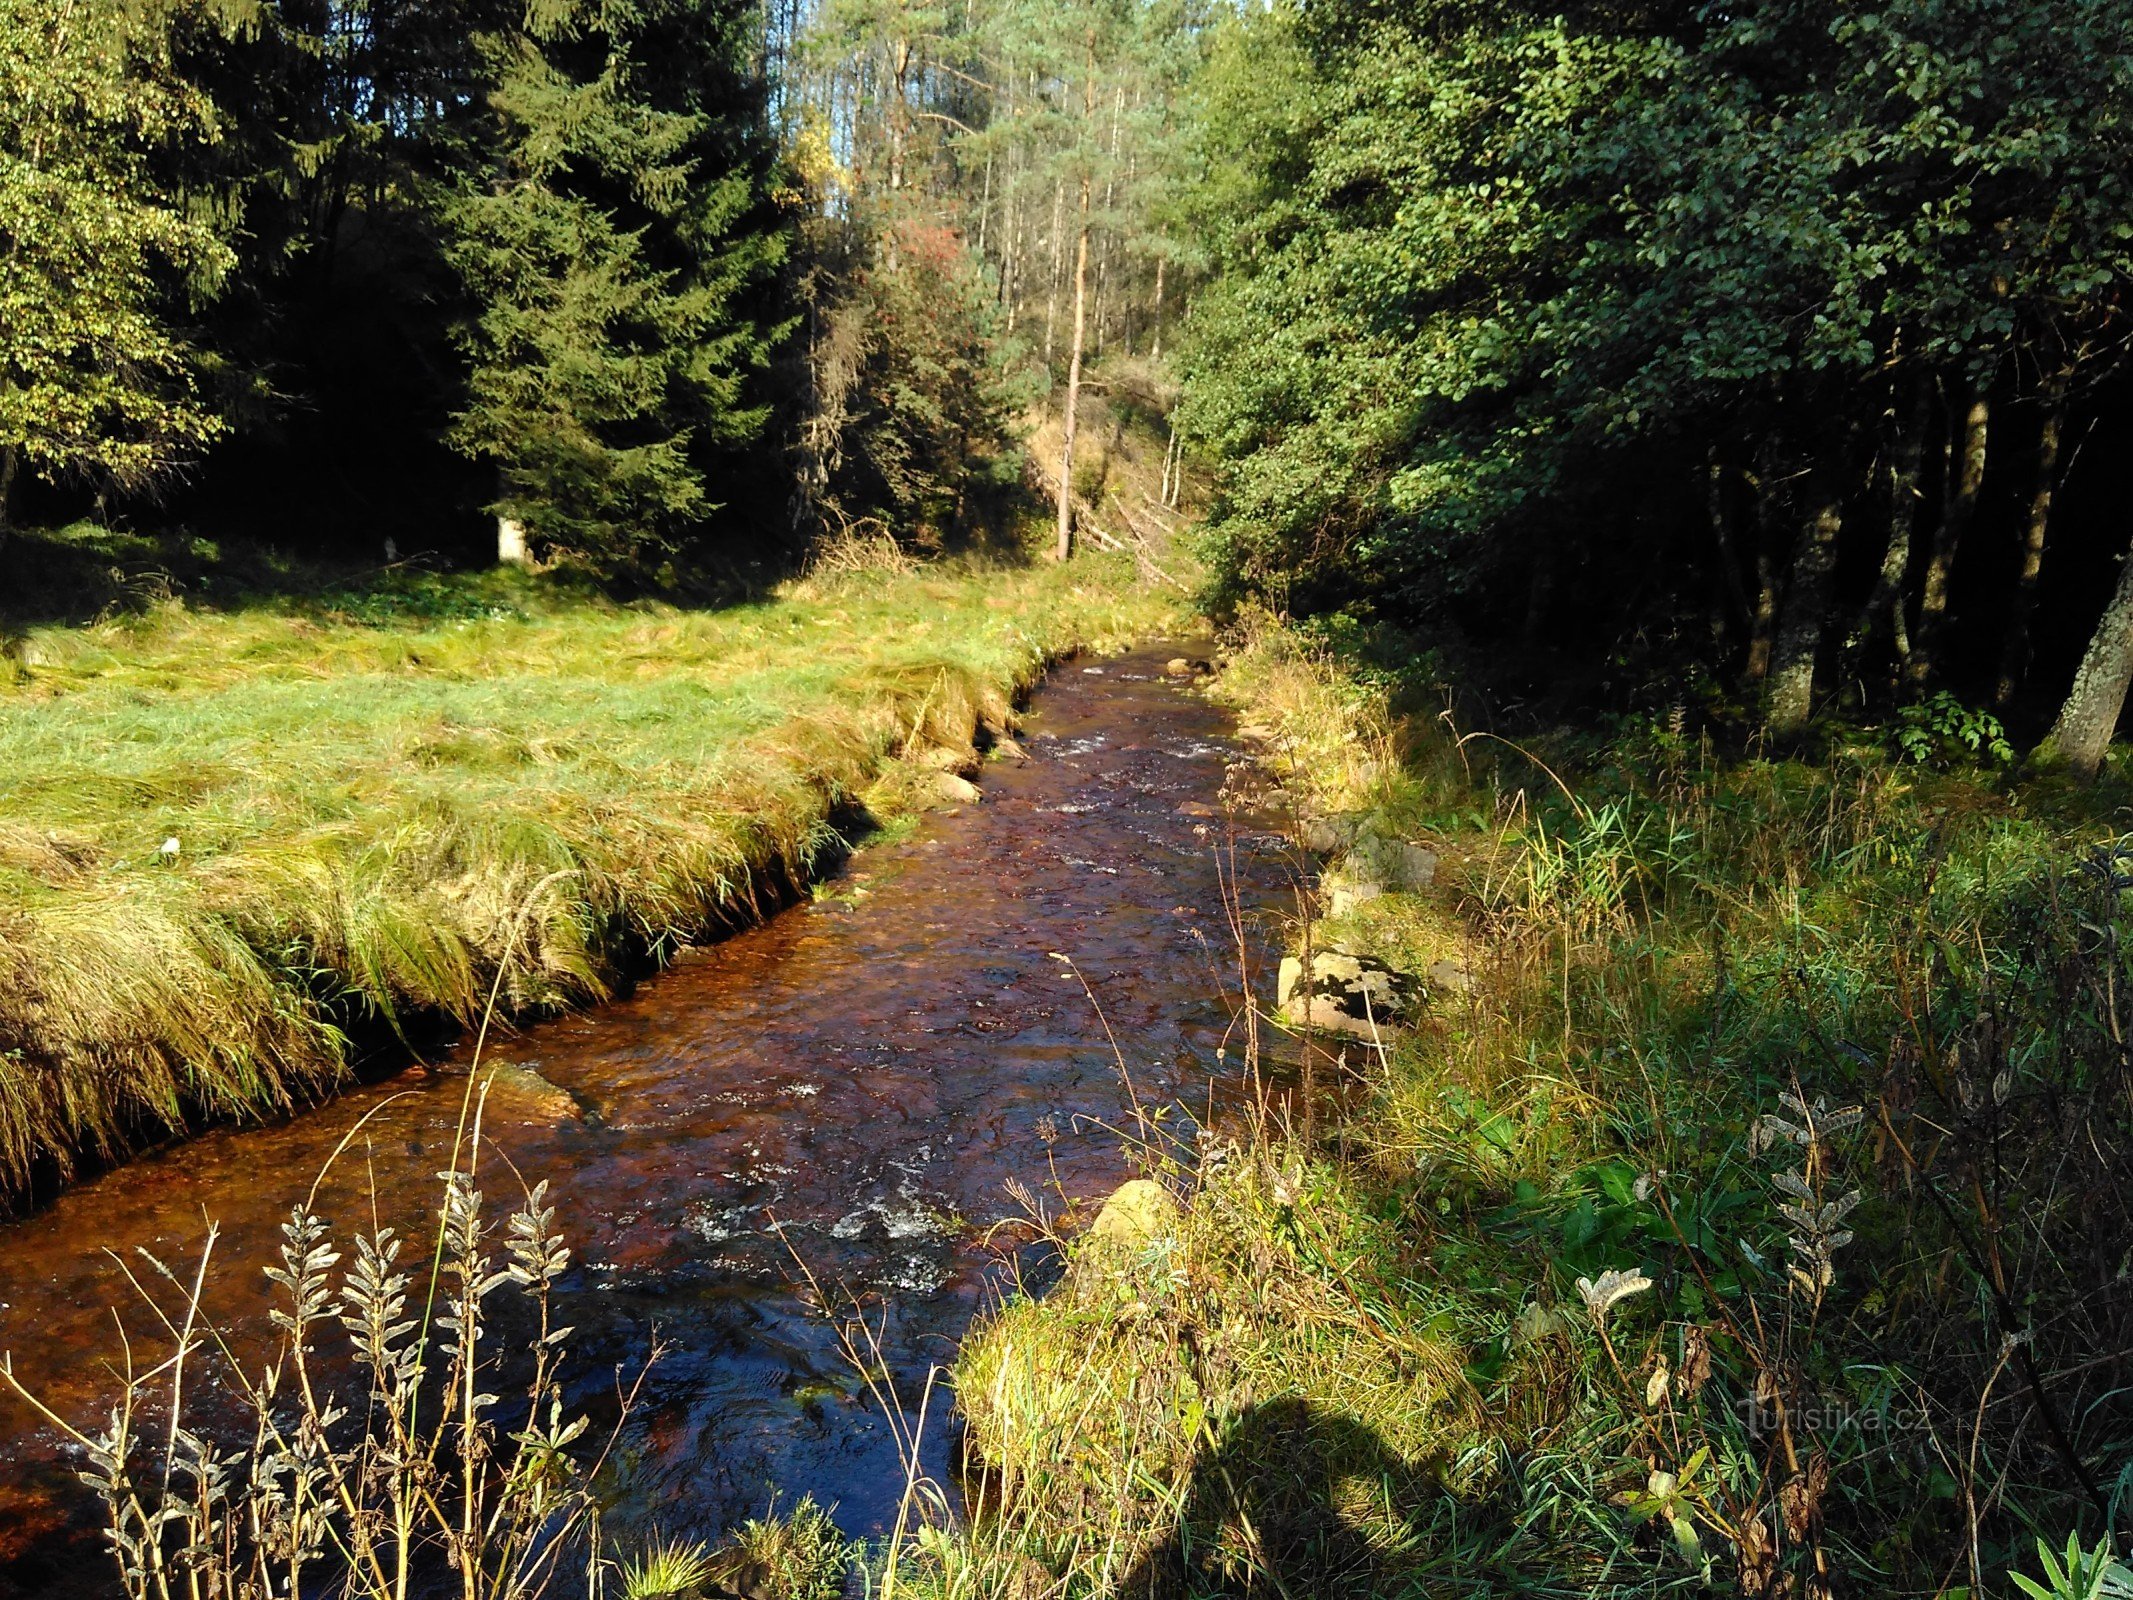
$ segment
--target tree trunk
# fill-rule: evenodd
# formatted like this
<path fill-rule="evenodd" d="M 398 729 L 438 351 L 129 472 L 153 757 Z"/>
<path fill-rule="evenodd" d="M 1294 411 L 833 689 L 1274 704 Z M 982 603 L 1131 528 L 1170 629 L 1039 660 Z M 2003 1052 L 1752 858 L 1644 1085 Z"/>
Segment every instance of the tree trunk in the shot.
<path fill-rule="evenodd" d="M 1529 653 L 1540 651 L 1547 636 L 1547 623 L 1552 609 L 1558 566 L 1556 541 L 1548 539 L 1538 544 L 1530 553 L 1531 564 L 1525 615 L 1521 632 L 1522 647 Z"/>
<path fill-rule="evenodd" d="M 1055 189 L 1051 243 L 1051 271 L 1046 310 L 1044 350 L 1044 363 L 1048 373 L 1053 359 L 1058 294 L 1062 270 L 1064 179 L 1055 180 Z"/>
<path fill-rule="evenodd" d="M 1982 385 L 1974 391 L 1962 425 L 1962 440 L 1956 474 L 1948 487 L 1933 550 L 1926 568 L 1907 670 L 1908 685 L 1915 693 L 1929 681 L 1948 607 L 1950 574 L 1960 544 L 1972 523 L 1987 460 L 1990 414 L 1989 393 Z"/>
<path fill-rule="evenodd" d="M 1152 357 L 1160 359 L 1162 352 L 1164 281 L 1166 262 L 1165 256 L 1157 254 L 1152 311 Z"/>
<path fill-rule="evenodd" d="M 0 446 L 0 548 L 7 543 L 12 527 L 10 514 L 12 493 L 19 466 L 18 452 L 14 445 Z"/>
<path fill-rule="evenodd" d="M 1779 584 L 1775 558 L 1776 532 L 1779 504 L 1776 492 L 1776 466 L 1773 453 L 1767 442 L 1758 451 L 1754 471 L 1749 480 L 1757 496 L 1754 562 L 1757 582 L 1744 675 L 1748 684 L 1759 687 L 1768 679 L 1779 596 Z"/>
<path fill-rule="evenodd" d="M 1063 421 L 1063 445 L 1058 491 L 1055 558 L 1064 563 L 1072 554 L 1072 495 L 1074 452 L 1085 327 L 1090 240 L 1091 176 L 1084 167 L 1078 189 L 1078 227 L 1072 325 L 1072 337 Z M 1091 61 L 1084 91 L 1084 122 L 1093 115 L 1094 39 L 1090 44 Z"/>
<path fill-rule="evenodd" d="M 2037 753 L 2043 761 L 2059 761 L 2081 776 L 2092 776 L 2100 769 L 2133 681 L 2133 549 L 2121 557 L 2120 571 L 2114 593 L 2093 633 L 2065 703 Z"/>
<path fill-rule="evenodd" d="M 1818 483 L 1809 514 L 1800 532 L 1772 654 L 1766 700 L 1765 729 L 1780 738 L 1798 734 L 1805 726 L 1813 707 L 1814 673 L 1826 621 L 1842 517 L 1841 503 L 1833 486 L 1826 481 Z"/>
<path fill-rule="evenodd" d="M 1725 467 L 1716 444 L 1707 451 L 1705 475 L 1706 510 L 1716 552 L 1713 592 L 1711 599 L 1711 628 L 1714 645 L 1722 656 L 1736 620 L 1753 616 L 1743 587 L 1725 494 Z"/>
<path fill-rule="evenodd" d="M 522 525 L 515 519 L 499 516 L 497 520 L 497 559 L 500 565 L 531 566 L 531 554 Z"/>
<path fill-rule="evenodd" d="M 1750 684 L 1759 686 L 1766 681 L 1769 673 L 1778 600 L 1778 582 L 1775 562 L 1771 551 L 1765 546 L 1756 551 L 1756 563 L 1758 583 L 1745 670 L 1746 679 Z"/>
<path fill-rule="evenodd" d="M 2047 384 L 2036 459 L 2033 493 L 2025 525 L 2022 557 L 2005 636 L 1994 704 L 2003 710 L 2012 700 L 2030 662 L 2029 634 L 2048 536 L 2066 406 L 2067 374 L 2062 371 Z"/>
<path fill-rule="evenodd" d="M 1903 681 L 1911 650 L 1904 590 L 1911 557 L 1926 429 L 1929 419 L 1930 389 L 1922 382 L 1917 385 L 1908 417 L 1899 415 L 1892 440 L 1889 473 L 1888 537 L 1876 582 L 1853 628 L 1853 648 L 1865 644 L 1879 616 L 1886 613 L 1897 664 L 1897 682 Z"/>

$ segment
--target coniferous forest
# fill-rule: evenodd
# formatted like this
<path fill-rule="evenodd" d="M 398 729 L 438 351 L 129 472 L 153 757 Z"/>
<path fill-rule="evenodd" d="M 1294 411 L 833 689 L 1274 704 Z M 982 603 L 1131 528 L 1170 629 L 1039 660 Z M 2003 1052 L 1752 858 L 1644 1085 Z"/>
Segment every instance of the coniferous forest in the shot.
<path fill-rule="evenodd" d="M 129 1600 L 251 1595 L 1112 1597 L 1739 1594 L 1751 1600 L 2133 1596 L 2133 832 L 2133 6 L 2119 0 L 0 0 L 0 1352 L 0 1397 L 24 1464 L 0 1471 L 0 1593 L 60 1593 L 96 1542 Z M 873 1049 L 934 1074 L 844 1113 L 828 1068 L 737 1133 L 702 1110 Z M 610 1003 L 654 1042 L 543 1077 Z M 131 1295 L 149 1340 L 115 1369 L 70 1340 Z M 226 1204 L 233 1273 L 284 1298 L 236 1313 L 208 1287 Z M 761 924 L 816 932 L 747 944 L 660 988 L 675 956 Z M 758 996 L 820 974 L 813 1033 Z"/>
<path fill-rule="evenodd" d="M 1815 715 L 1990 717 L 2018 744 L 2093 771 L 2123 699 L 2133 593 L 2118 594 L 2127 233 L 2124 18 L 2116 5 L 1920 6 L 1832 19 L 1822 7 L 1364 7 L 776 5 L 504 8 L 164 4 L 108 10 L 19 1 L 7 15 L 8 248 L 4 476 L 12 525 L 98 521 L 325 553 L 434 547 L 473 560 L 502 516 L 539 552 L 670 587 L 777 570 L 830 522 L 939 500 L 962 516 L 1022 405 L 1076 395 L 1085 367 L 1114 356 L 1147 361 L 1143 398 L 1219 485 L 1209 562 L 1218 607 L 1253 595 L 1296 613 L 1451 623 L 1530 681 L 1617 708 L 1687 695 L 1739 736 L 1796 737 Z"/>

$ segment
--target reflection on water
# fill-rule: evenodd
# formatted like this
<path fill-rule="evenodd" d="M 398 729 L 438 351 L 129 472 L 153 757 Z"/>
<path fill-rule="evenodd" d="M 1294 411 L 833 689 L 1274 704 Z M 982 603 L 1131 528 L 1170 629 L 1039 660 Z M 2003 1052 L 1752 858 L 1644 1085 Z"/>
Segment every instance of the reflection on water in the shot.
<path fill-rule="evenodd" d="M 894 1444 L 825 1323 L 795 1288 L 797 1257 L 823 1285 L 867 1297 L 901 1394 L 915 1398 L 1003 1270 L 984 1225 L 1015 1210 L 1008 1182 L 1095 1195 L 1127 1175 L 1117 1127 L 1129 1111 L 1115 1062 L 1071 960 L 1103 1006 L 1143 1100 L 1207 1105 L 1238 986 L 1217 861 L 1232 838 L 1245 904 L 1271 907 L 1287 878 L 1271 842 L 1207 815 L 1237 754 L 1218 711 L 1160 678 L 1160 650 L 1057 672 L 1035 700 L 1023 739 L 1030 759 L 987 766 L 983 804 L 929 818 L 911 839 L 866 850 L 823 896 L 716 946 L 689 952 L 626 1001 L 490 1043 L 499 1071 L 485 1119 L 494 1146 L 530 1177 L 550 1177 L 576 1257 L 562 1303 L 588 1405 L 612 1388 L 615 1364 L 640 1362 L 654 1332 L 669 1347 L 629 1428 L 617 1473 L 615 1518 L 708 1537 L 781 1495 L 815 1494 L 853 1535 L 880 1531 L 903 1482 Z M 321 1212 L 352 1225 L 375 1203 L 391 1222 L 418 1227 L 452 1143 L 465 1089 L 464 1060 L 404 1072 L 281 1127 L 213 1133 L 80 1186 L 37 1217 L 0 1229 L 0 1340 L 30 1384 L 85 1420 L 111 1385 L 98 1363 L 115 1347 L 108 1307 L 128 1298 L 111 1250 L 189 1259 L 213 1217 L 223 1230 L 211 1307 L 256 1330 L 266 1302 L 260 1271 L 290 1205 L 359 1117 L 371 1117 L 322 1190 Z M 0 1482 L 0 1593 L 99 1593 L 102 1569 L 81 1542 L 93 1512 L 50 1436 L 8 1400 L 0 1416 L 11 1437 Z M 934 1428 L 928 1466 L 945 1477 L 951 1439 Z"/>

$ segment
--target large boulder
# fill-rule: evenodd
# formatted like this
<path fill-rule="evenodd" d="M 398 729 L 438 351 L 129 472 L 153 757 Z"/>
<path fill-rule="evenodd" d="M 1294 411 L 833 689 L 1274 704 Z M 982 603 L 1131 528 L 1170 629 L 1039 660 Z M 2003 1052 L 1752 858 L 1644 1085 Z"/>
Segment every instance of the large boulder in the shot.
<path fill-rule="evenodd" d="M 1276 989 L 1281 1018 L 1292 1025 L 1345 1034 L 1374 1041 L 1390 1036 L 1409 1020 L 1421 1001 L 1421 990 L 1412 978 L 1373 958 L 1335 950 L 1314 953 L 1308 975 L 1299 957 L 1282 960 Z"/>

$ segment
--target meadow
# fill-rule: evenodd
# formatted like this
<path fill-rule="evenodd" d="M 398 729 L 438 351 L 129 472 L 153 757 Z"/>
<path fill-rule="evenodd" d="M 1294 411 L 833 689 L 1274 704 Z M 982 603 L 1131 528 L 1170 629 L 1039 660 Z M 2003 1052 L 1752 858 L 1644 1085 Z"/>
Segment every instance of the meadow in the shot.
<path fill-rule="evenodd" d="M 754 917 L 792 892 L 871 818 L 925 794 L 924 782 L 882 783 L 892 768 L 928 774 L 972 760 L 973 745 L 1012 726 L 1014 700 L 1057 655 L 1161 629 L 1169 610 L 1129 581 L 1124 563 L 1093 560 L 1067 571 L 974 563 L 825 571 L 752 603 L 702 610 L 615 601 L 565 578 L 506 571 L 447 576 L 405 570 L 318 593 L 215 603 L 159 598 L 84 623 L 19 629 L 0 663 L 0 1190 L 18 1200 L 76 1170 L 210 1120 L 280 1115 L 327 1091 L 367 1054 L 405 1055 L 411 1041 L 476 1019 L 493 996 L 507 1017 L 599 1000 L 685 943 Z"/>

